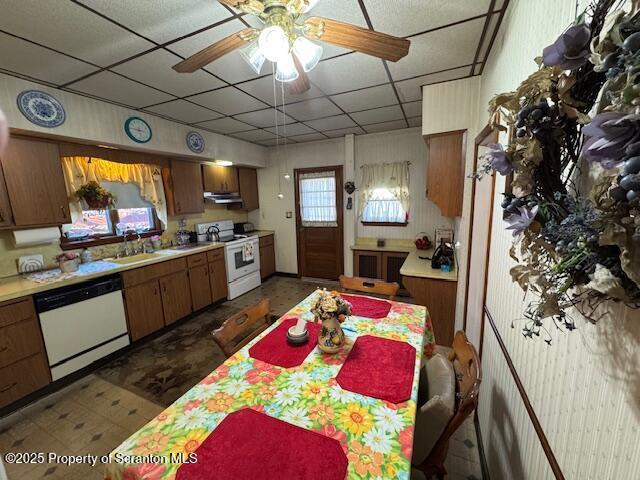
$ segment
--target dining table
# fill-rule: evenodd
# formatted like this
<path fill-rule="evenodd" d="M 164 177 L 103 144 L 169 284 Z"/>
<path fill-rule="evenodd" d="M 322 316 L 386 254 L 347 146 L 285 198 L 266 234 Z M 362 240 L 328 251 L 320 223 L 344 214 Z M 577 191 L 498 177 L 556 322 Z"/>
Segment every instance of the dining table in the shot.
<path fill-rule="evenodd" d="M 346 340 L 342 350 L 333 354 L 323 353 L 317 346 L 318 325 L 311 310 L 321 292 L 316 290 L 284 315 L 114 450 L 105 466 L 105 480 L 194 480 L 234 478 L 300 478 L 409 479 L 420 373 L 424 355 L 430 355 L 435 344 L 432 325 L 426 308 L 418 305 L 358 295 L 344 297 L 358 305 L 363 302 L 384 302 L 382 313 L 367 315 L 369 310 L 355 311 L 341 324 Z M 281 331 L 296 323 L 299 318 L 307 319 L 312 343 L 288 356 L 274 354 L 271 364 L 268 350 L 286 349 L 276 343 L 287 341 Z M 322 468 L 323 475 L 312 474 L 315 468 Z M 273 468 L 282 472 L 284 476 L 273 475 Z"/>

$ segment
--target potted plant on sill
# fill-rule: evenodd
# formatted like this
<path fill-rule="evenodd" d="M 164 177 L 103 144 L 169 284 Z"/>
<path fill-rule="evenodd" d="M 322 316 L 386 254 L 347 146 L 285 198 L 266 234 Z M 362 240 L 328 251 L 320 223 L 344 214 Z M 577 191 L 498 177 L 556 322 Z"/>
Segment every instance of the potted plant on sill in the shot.
<path fill-rule="evenodd" d="M 116 197 L 95 181 L 90 181 L 80 186 L 80 187 L 75 193 L 78 198 L 85 201 L 90 208 L 95 209 L 106 209 L 114 206 L 116 201 Z"/>

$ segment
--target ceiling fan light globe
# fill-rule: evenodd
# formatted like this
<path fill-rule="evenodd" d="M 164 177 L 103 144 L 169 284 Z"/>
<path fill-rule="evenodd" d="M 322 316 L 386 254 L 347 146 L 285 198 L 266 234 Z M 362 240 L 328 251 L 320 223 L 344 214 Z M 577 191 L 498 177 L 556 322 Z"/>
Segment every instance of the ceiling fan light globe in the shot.
<path fill-rule="evenodd" d="M 256 40 L 247 45 L 238 51 L 242 57 L 250 66 L 257 74 L 260 74 L 263 66 L 266 60 L 266 58 L 262 53 L 259 46 L 258 41 Z"/>
<path fill-rule="evenodd" d="M 277 69 L 275 79 L 281 82 L 291 82 L 296 80 L 300 76 L 296 68 L 292 55 L 289 54 L 277 61 Z"/>
<path fill-rule="evenodd" d="M 313 42 L 306 38 L 301 36 L 296 39 L 293 46 L 293 50 L 301 64 L 305 72 L 309 72 L 315 68 L 322 57 L 323 51 L 323 47 L 320 45 Z"/>
<path fill-rule="evenodd" d="M 280 26 L 272 25 L 262 30 L 259 36 L 258 42 L 261 53 L 269 60 L 276 63 L 281 58 L 286 56 L 289 51 L 289 40 L 284 30 Z"/>

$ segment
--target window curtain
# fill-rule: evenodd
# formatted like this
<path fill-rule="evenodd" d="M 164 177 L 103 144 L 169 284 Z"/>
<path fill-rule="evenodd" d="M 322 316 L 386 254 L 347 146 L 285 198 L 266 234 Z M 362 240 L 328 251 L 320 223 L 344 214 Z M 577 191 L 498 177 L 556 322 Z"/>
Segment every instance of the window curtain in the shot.
<path fill-rule="evenodd" d="M 117 182 L 125 184 L 132 184 L 138 187 L 141 198 L 154 207 L 159 218 L 165 229 L 167 225 L 167 212 L 165 195 L 160 166 L 148 164 L 131 164 L 119 163 L 91 157 L 63 157 L 62 162 L 67 192 L 69 200 L 71 215 L 74 222 L 82 217 L 82 204 L 75 195 L 80 186 L 90 181 L 95 181 L 102 184 L 109 191 L 108 182 Z M 126 204 L 121 207 L 130 208 L 134 206 L 145 207 L 150 205 L 132 205 L 128 197 Z M 116 196 L 119 192 L 113 191 Z M 118 202 L 115 206 L 120 206 Z"/>
<path fill-rule="evenodd" d="M 335 171 L 304 173 L 299 176 L 300 205 L 302 225 L 306 227 L 337 227 L 336 182 Z"/>
<path fill-rule="evenodd" d="M 364 210 L 368 202 L 373 199 L 375 189 L 383 188 L 388 190 L 400 203 L 407 216 L 409 213 L 410 202 L 409 185 L 409 162 L 397 162 L 393 163 L 386 163 L 363 165 L 361 167 L 360 195 L 358 208 L 359 217 L 362 218 Z"/>

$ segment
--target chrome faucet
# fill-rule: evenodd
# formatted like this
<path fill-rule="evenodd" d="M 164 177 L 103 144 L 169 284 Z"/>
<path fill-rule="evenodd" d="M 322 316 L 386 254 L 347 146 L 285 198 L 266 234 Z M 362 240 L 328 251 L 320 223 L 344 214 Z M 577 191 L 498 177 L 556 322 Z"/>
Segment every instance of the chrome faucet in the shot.
<path fill-rule="evenodd" d="M 123 256 L 126 257 L 130 256 L 132 254 L 130 250 L 128 241 L 127 240 L 127 236 L 132 233 L 137 233 L 135 230 L 131 229 L 126 229 L 128 230 L 124 230 L 122 235 L 123 237 Z"/>

